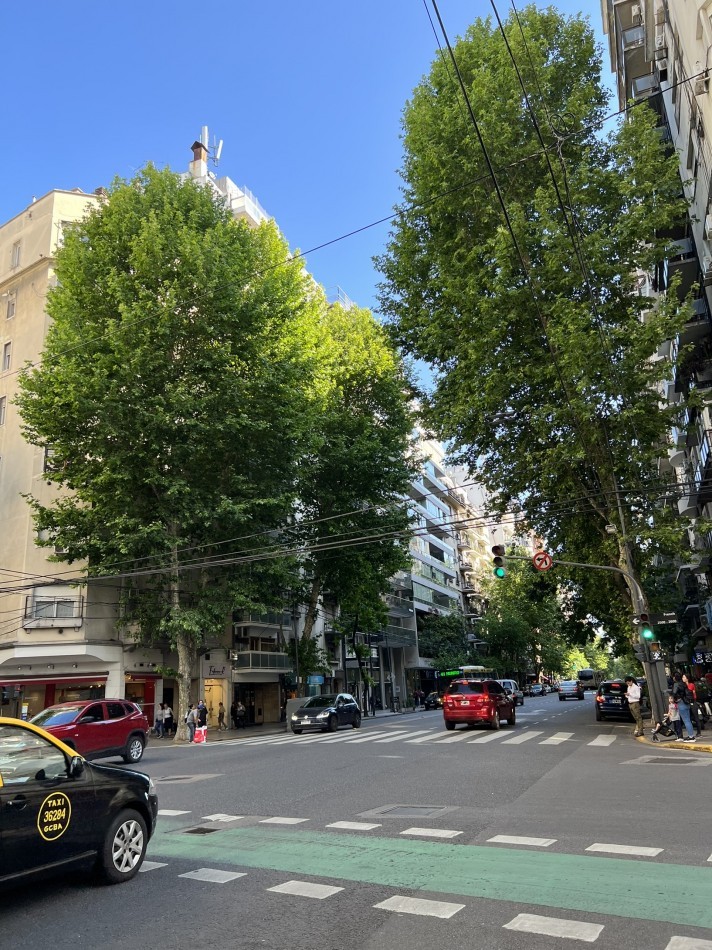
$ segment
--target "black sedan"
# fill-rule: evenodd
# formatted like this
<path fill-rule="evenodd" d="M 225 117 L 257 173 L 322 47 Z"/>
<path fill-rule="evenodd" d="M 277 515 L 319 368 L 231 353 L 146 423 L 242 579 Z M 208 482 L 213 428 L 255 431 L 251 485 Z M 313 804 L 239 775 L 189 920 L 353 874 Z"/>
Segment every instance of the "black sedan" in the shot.
<path fill-rule="evenodd" d="M 300 735 L 304 729 L 319 729 L 323 731 L 335 731 L 340 725 L 349 725 L 355 728 L 359 728 L 361 724 L 361 711 L 354 697 L 347 693 L 314 696 L 310 698 L 292 714 L 290 724 L 292 732 Z"/>
<path fill-rule="evenodd" d="M 90 868 L 107 883 L 127 882 L 138 873 L 155 826 L 158 808 L 156 792 L 151 779 L 142 773 L 106 765 L 91 765 L 63 742 L 31 723 L 0 717 L 0 851 L 4 855 L 0 870 L 0 890 L 21 884 L 38 876 L 83 867 Z"/>
<path fill-rule="evenodd" d="M 443 704 L 443 698 L 436 692 L 430 692 L 425 698 L 423 702 L 424 707 L 426 710 L 442 708 Z"/>

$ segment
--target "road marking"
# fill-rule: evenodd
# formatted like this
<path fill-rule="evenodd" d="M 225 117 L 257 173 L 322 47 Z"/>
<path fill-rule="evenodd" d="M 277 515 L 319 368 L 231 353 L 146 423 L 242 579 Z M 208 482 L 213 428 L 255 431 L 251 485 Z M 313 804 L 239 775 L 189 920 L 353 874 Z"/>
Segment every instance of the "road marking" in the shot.
<path fill-rule="evenodd" d="M 280 885 L 268 888 L 268 891 L 318 899 L 324 899 L 345 889 L 342 887 L 324 885 L 308 882 L 293 880 Z"/>
<path fill-rule="evenodd" d="M 246 876 L 246 872 L 227 872 L 222 870 L 206 868 L 200 868 L 194 871 L 178 875 L 178 877 L 212 883 L 224 884 L 241 877 Z"/>
<path fill-rule="evenodd" d="M 656 848 L 611 844 L 595 843 L 584 850 L 590 852 L 620 854 L 650 857 L 655 857 L 665 849 L 661 848 Z"/>
<path fill-rule="evenodd" d="M 504 740 L 502 744 L 520 744 L 543 734 L 543 732 L 534 730 L 530 731 L 524 732 L 517 736 Z"/>
<path fill-rule="evenodd" d="M 412 835 L 425 837 L 444 838 L 453 838 L 462 834 L 462 832 L 453 830 L 434 828 L 423 828 L 413 827 L 399 833 L 402 835 Z"/>
<path fill-rule="evenodd" d="M 574 733 L 559 732 L 561 733 L 556 733 L 551 737 L 538 744 L 546 744 L 557 745 L 569 740 L 573 737 Z"/>
<path fill-rule="evenodd" d="M 557 841 L 557 839 L 517 836 L 497 835 L 488 839 L 488 843 L 498 843 L 518 845 L 524 845 L 538 847 L 548 847 Z"/>
<path fill-rule="evenodd" d="M 228 822 L 232 821 L 241 820 L 244 816 L 231 815 L 227 814 L 217 813 L 217 814 L 206 816 L 202 816 L 202 820 L 207 821 Z"/>
<path fill-rule="evenodd" d="M 707 860 L 707 862 L 712 862 L 712 855 L 710 855 L 710 856 Z"/>
<path fill-rule="evenodd" d="M 159 809 L 157 813 L 158 816 L 169 817 L 175 817 L 183 815 L 190 814 L 190 811 L 183 810 L 163 809 Z"/>
<path fill-rule="evenodd" d="M 157 862 L 146 860 L 144 860 L 140 869 L 140 873 L 148 872 L 168 865 L 164 862 Z"/>
<path fill-rule="evenodd" d="M 609 735 L 600 735 L 586 745 L 591 746 L 609 746 L 615 742 L 617 737 Z"/>
<path fill-rule="evenodd" d="M 697 938 L 684 937 L 680 936 L 673 936 L 664 950 L 712 950 L 712 941 L 705 940 Z"/>
<path fill-rule="evenodd" d="M 326 825 L 327 828 L 331 828 L 347 830 L 364 831 L 372 830 L 383 826 L 377 823 L 337 821 Z"/>
<path fill-rule="evenodd" d="M 260 823 L 288 825 L 294 825 L 308 821 L 309 819 L 304 818 L 284 817 L 280 817 L 278 816 L 260 820 Z"/>
<path fill-rule="evenodd" d="M 447 738 L 442 738 L 437 741 L 437 744 L 442 744 L 451 743 L 464 740 L 468 738 L 472 733 L 467 729 L 464 730 L 462 730 L 456 734 L 448 736 Z"/>
<path fill-rule="evenodd" d="M 396 733 L 390 735 L 384 738 L 372 740 L 376 743 L 386 743 L 390 742 L 399 741 L 403 739 L 407 736 L 412 734 L 407 730 L 403 730 Z"/>
<path fill-rule="evenodd" d="M 502 737 L 499 731 L 494 731 L 487 734 L 482 735 L 475 739 L 471 739 L 469 744 L 478 743 L 486 743 Z"/>
<path fill-rule="evenodd" d="M 593 924 L 587 922 L 554 918 L 530 914 L 520 914 L 511 921 L 504 925 L 504 929 L 556 937 L 574 939 L 586 942 L 592 942 L 596 941 L 603 929 L 603 925 Z"/>
<path fill-rule="evenodd" d="M 377 909 L 382 909 L 402 913 L 424 916 L 432 916 L 448 920 L 467 905 L 399 896 L 394 896 L 373 906 Z"/>
<path fill-rule="evenodd" d="M 429 735 L 424 736 L 416 739 L 406 740 L 407 741 L 416 744 L 438 739 L 443 734 L 439 731 L 437 732 L 433 732 Z"/>
<path fill-rule="evenodd" d="M 374 740 L 378 743 L 385 743 L 394 741 L 398 741 L 404 738 L 405 735 L 411 736 L 415 736 L 423 734 L 430 734 L 430 730 L 417 730 L 419 731 L 411 732 L 399 733 L 398 735 L 389 737 L 382 739 Z M 407 741 L 413 741 L 412 739 Z"/>

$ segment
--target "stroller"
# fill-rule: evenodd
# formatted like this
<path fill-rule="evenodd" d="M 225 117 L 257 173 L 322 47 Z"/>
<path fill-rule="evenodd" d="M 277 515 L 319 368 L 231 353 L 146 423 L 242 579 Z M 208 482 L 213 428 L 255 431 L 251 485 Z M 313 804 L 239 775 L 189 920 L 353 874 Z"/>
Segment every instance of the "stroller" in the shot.
<path fill-rule="evenodd" d="M 670 718 L 666 713 L 661 722 L 657 722 L 651 733 L 651 738 L 653 742 L 668 741 L 675 741 L 678 737 L 673 723 Z"/>

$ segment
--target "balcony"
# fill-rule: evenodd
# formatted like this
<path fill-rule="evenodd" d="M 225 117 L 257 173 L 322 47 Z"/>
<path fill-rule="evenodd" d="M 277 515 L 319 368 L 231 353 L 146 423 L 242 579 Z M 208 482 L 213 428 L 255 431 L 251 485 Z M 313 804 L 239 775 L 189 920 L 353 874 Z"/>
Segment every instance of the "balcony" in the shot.
<path fill-rule="evenodd" d="M 244 611 L 239 618 L 233 621 L 233 630 L 236 631 L 243 627 L 268 628 L 272 630 L 275 628 L 291 628 L 292 621 L 291 614 L 287 611 L 269 611 L 261 613 L 251 613 Z"/>
<path fill-rule="evenodd" d="M 694 343 L 702 339 L 710 334 L 710 319 L 709 312 L 705 298 L 698 298 L 691 301 L 692 308 L 692 312 L 684 327 L 680 332 L 679 339 L 680 344 L 685 344 Z"/>
<path fill-rule="evenodd" d="M 399 647 L 415 647 L 417 643 L 417 630 L 390 624 L 384 628 L 383 633 L 384 638 L 380 644 L 388 648 Z"/>
<path fill-rule="evenodd" d="M 232 669 L 236 671 L 243 670 L 266 670 L 282 672 L 291 672 L 293 668 L 293 663 L 290 657 L 284 653 L 273 651 L 231 650 L 230 655 L 232 662 Z"/>

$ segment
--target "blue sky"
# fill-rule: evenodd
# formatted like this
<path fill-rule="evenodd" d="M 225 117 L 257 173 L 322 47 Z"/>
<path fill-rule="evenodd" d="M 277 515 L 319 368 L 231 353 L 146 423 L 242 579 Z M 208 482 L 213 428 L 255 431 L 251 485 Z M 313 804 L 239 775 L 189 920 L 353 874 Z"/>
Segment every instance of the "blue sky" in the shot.
<path fill-rule="evenodd" d="M 52 188 L 92 190 L 117 176 L 128 177 L 149 160 L 184 172 L 190 159 L 190 146 L 205 124 L 224 145 L 218 172 L 249 188 L 278 223 L 293 249 L 307 250 L 388 215 L 398 200 L 401 114 L 404 103 L 434 57 L 437 48 L 422 0 L 312 0 L 304 5 L 275 0 L 252 3 L 217 0 L 204 5 L 186 0 L 125 0 L 120 4 L 83 0 L 36 0 L 24 3 L 2 3 L 0 18 L 4 44 L 4 143 L 1 155 L 0 221 L 5 221 Z M 389 225 L 383 224 L 307 257 L 307 267 L 331 293 L 339 284 L 359 305 L 374 306 L 377 275 L 370 259 L 384 249 Z M 440 11 L 451 40 L 478 16 L 491 12 L 489 0 L 439 0 Z M 600 0 L 560 0 L 554 5 L 564 12 L 588 14 L 601 40 Z M 508 0 L 497 0 L 503 19 L 510 8 Z"/>

